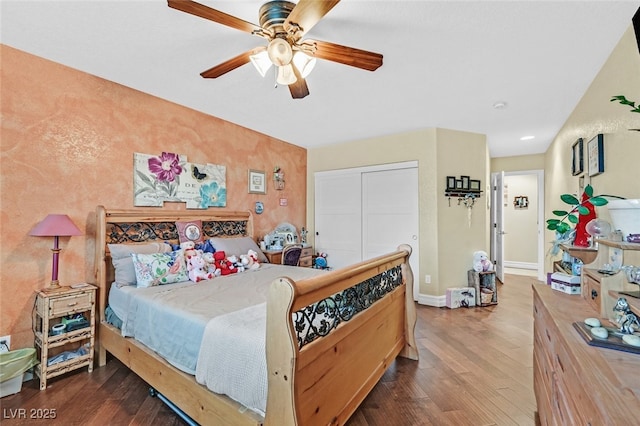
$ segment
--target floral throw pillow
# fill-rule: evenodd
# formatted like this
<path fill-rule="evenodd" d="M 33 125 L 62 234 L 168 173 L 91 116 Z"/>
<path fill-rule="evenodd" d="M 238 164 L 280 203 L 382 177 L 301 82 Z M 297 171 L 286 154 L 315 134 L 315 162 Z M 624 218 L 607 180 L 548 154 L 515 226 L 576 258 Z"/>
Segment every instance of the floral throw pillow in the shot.
<path fill-rule="evenodd" d="M 183 249 L 171 252 L 165 253 L 156 253 L 148 254 L 132 253 L 133 262 L 137 281 L 137 287 L 147 287 L 186 281 L 189 280 Z"/>

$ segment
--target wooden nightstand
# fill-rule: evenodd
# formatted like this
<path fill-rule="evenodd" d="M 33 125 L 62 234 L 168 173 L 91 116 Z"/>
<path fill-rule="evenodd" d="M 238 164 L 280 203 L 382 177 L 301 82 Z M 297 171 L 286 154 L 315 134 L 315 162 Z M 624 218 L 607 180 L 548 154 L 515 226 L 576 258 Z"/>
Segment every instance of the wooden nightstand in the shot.
<path fill-rule="evenodd" d="M 35 373 L 40 379 L 40 389 L 44 390 L 47 386 L 47 380 L 70 371 L 87 366 L 90 373 L 93 369 L 94 342 L 95 332 L 95 315 L 96 287 L 92 285 L 78 288 L 64 287 L 59 290 L 50 292 L 40 291 L 36 293 L 35 306 L 33 312 L 33 323 L 35 339 L 35 347 L 39 357 L 40 364 L 35 367 Z M 75 357 L 49 365 L 46 361 L 65 352 L 74 352 Z M 74 329 L 80 322 L 71 318 L 81 315 L 86 321 L 83 327 Z M 65 328 L 61 333 L 57 330 L 62 323 L 66 323 Z M 56 332 L 52 331 L 55 326 Z"/>
<path fill-rule="evenodd" d="M 298 266 L 303 267 L 309 267 L 313 266 L 313 246 L 307 246 L 302 248 L 302 250 L 298 265 Z M 275 264 L 282 264 L 282 250 L 265 250 L 264 253 L 270 263 Z"/>

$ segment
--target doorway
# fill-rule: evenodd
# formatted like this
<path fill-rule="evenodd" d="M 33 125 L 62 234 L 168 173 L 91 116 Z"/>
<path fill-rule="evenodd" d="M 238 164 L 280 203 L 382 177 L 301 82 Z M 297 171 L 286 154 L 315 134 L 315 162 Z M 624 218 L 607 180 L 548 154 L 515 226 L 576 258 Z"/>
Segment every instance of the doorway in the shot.
<path fill-rule="evenodd" d="M 539 170 L 521 171 L 492 173 L 492 182 L 502 181 L 501 187 L 493 186 L 492 191 L 491 216 L 492 259 L 496 264 L 496 270 L 504 271 L 536 276 L 538 280 L 545 281 L 544 256 L 544 170 Z"/>

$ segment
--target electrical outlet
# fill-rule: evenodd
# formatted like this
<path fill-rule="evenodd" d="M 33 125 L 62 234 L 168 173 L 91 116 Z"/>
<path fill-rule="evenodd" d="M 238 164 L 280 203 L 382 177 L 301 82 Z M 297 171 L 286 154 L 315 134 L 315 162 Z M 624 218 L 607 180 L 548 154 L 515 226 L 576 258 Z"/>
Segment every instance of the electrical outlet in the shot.
<path fill-rule="evenodd" d="M 10 334 L 6 336 L 4 336 L 0 337 L 0 353 L 7 352 L 9 352 L 10 348 L 11 338 Z"/>
<path fill-rule="evenodd" d="M 431 276 L 427 274 L 426 276 L 425 274 L 425 282 L 426 284 L 430 284 L 431 282 Z"/>

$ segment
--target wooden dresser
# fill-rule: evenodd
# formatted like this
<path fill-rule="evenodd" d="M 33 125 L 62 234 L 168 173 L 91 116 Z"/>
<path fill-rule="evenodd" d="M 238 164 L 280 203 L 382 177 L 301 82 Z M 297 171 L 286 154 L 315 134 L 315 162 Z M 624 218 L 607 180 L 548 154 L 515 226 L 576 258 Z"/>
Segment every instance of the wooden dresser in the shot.
<path fill-rule="evenodd" d="M 611 349 L 589 346 L 573 327 L 573 322 L 582 321 L 588 317 L 600 317 L 599 312 L 593 309 L 592 305 L 580 296 L 561 293 L 543 284 L 533 284 L 534 333 L 533 376 L 540 425 L 626 425 L 637 424 L 640 420 L 640 355 Z"/>

